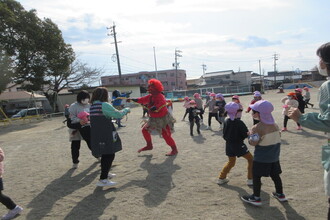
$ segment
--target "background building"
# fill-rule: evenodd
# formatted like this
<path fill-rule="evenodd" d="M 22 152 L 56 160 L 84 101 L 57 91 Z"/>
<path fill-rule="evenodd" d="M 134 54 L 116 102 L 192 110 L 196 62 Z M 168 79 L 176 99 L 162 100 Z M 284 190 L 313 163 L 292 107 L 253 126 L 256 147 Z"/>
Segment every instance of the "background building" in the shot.
<path fill-rule="evenodd" d="M 139 85 L 146 88 L 148 80 L 152 78 L 156 78 L 162 82 L 164 87 L 164 91 L 183 90 L 187 90 L 186 75 L 186 71 L 179 69 L 176 71 L 174 68 L 169 70 L 151 71 L 150 72 L 146 71 L 136 73 L 128 74 L 122 74 L 122 85 Z M 101 82 L 102 86 L 116 86 L 120 85 L 119 78 L 118 74 L 113 76 L 105 76 L 101 77 Z"/>

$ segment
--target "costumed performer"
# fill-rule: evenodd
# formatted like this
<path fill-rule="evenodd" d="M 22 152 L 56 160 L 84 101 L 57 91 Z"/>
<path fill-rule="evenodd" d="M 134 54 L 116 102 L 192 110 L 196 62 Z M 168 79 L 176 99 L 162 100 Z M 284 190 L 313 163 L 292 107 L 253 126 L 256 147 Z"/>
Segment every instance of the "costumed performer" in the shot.
<path fill-rule="evenodd" d="M 151 133 L 154 130 L 158 131 L 162 136 L 166 142 L 172 149 L 166 156 L 172 156 L 177 154 L 178 152 L 175 142 L 171 136 L 171 129 L 175 120 L 172 116 L 168 111 L 165 96 L 161 93 L 164 89 L 162 84 L 159 80 L 155 79 L 150 79 L 148 82 L 148 90 L 149 94 L 143 97 L 137 98 L 127 99 L 127 101 L 133 101 L 143 105 L 147 106 L 150 116 L 147 122 L 143 125 L 142 129 L 142 133 L 147 144 L 146 146 L 138 150 L 139 153 L 143 151 L 152 150 L 153 146 L 150 132 Z"/>

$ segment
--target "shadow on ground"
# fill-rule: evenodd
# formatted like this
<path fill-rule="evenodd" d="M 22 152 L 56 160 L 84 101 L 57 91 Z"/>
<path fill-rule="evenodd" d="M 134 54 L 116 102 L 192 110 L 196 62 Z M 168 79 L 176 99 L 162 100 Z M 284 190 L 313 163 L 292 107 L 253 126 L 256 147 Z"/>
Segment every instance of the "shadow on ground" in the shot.
<path fill-rule="evenodd" d="M 147 189 L 148 191 L 144 196 L 144 204 L 148 207 L 155 207 L 159 205 L 166 200 L 167 195 L 175 186 L 172 180 L 172 176 L 177 170 L 181 169 L 180 166 L 173 164 L 174 160 L 175 160 L 176 156 L 171 156 L 166 158 L 164 162 L 160 164 L 151 164 L 152 155 L 144 155 L 141 157 L 145 157 L 145 160 L 141 163 L 140 167 L 148 172 L 148 175 L 145 180 L 133 180 L 119 188 L 121 190 L 127 188 L 127 187 L 136 186 Z"/>

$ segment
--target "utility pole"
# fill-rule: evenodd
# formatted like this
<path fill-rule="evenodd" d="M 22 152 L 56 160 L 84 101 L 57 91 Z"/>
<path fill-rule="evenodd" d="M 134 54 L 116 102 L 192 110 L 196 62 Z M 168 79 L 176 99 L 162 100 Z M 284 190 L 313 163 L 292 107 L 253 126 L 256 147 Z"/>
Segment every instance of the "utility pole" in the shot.
<path fill-rule="evenodd" d="M 158 79 L 157 65 L 156 58 L 155 47 L 153 47 L 154 57 L 155 69 L 156 75 L 156 79 Z"/>
<path fill-rule="evenodd" d="M 274 62 L 274 86 L 276 86 L 276 72 L 277 74 L 276 66 L 276 62 L 278 59 L 278 54 L 275 53 L 273 56 Z"/>
<path fill-rule="evenodd" d="M 107 27 L 108 30 L 110 30 L 110 34 L 108 34 L 108 36 L 112 36 L 114 37 L 114 41 L 116 53 L 117 62 L 119 77 L 119 82 L 121 86 L 122 84 L 121 70 L 120 63 L 119 54 L 118 49 L 116 35 L 115 27 L 116 27 L 114 22 L 112 27 Z M 119 41 L 118 43 L 120 43 Z"/>
<path fill-rule="evenodd" d="M 204 63 L 200 66 L 202 66 L 203 72 L 203 78 L 205 76 L 205 72 L 207 68 L 207 67 Z"/>
<path fill-rule="evenodd" d="M 261 62 L 259 59 L 259 68 L 260 82 L 260 89 L 261 91 L 259 92 L 263 93 L 263 80 L 261 74 Z"/>
<path fill-rule="evenodd" d="M 183 56 L 179 53 L 182 53 L 182 51 L 177 49 L 175 49 L 175 63 L 173 63 L 174 68 L 175 67 L 176 83 L 176 89 L 177 91 L 179 87 L 178 82 L 178 75 L 177 71 L 179 64 L 177 61 L 178 61 L 178 57 L 182 57 Z"/>

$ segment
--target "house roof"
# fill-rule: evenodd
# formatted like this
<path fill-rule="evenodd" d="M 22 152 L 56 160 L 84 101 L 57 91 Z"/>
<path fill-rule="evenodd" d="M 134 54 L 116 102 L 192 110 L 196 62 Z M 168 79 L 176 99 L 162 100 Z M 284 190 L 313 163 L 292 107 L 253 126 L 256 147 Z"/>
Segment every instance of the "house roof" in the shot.
<path fill-rule="evenodd" d="M 6 101 L 13 100 L 20 100 L 24 99 L 25 100 L 30 99 L 31 95 L 31 93 L 26 91 L 19 91 L 15 92 L 4 92 L 0 94 L 0 100 L 8 100 Z M 45 96 L 34 93 L 34 98 L 40 100 L 45 100 L 46 98 Z"/>
<path fill-rule="evenodd" d="M 205 73 L 204 78 L 217 76 L 228 75 L 232 74 L 235 72 L 232 70 L 229 70 L 225 71 L 219 71 L 215 72 Z"/>

